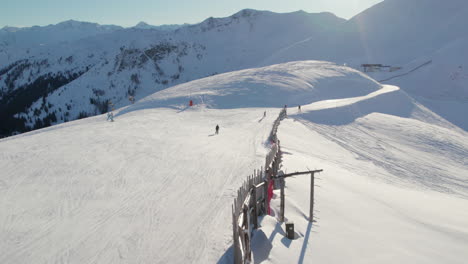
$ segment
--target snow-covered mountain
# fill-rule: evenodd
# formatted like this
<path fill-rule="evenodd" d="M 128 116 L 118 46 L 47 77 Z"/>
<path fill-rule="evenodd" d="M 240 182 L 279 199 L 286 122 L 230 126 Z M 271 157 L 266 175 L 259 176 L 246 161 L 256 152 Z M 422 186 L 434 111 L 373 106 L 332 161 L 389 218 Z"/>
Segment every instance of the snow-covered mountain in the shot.
<path fill-rule="evenodd" d="M 461 0 L 446 2 L 435 0 L 385 0 L 350 19 L 340 27 L 340 33 L 322 41 L 321 51 L 326 52 L 332 49 L 332 55 L 327 56 L 327 60 L 344 63 L 362 71 L 361 64 L 379 64 L 402 68 L 398 71 L 382 73 L 368 73 L 377 80 L 383 80 L 400 75 L 405 75 L 385 82 L 395 84 L 418 98 L 424 105 L 463 129 L 468 130 L 468 123 L 459 113 L 468 111 L 468 87 L 466 66 L 467 56 L 466 47 L 467 37 L 465 28 L 468 24 L 468 2 Z M 309 51 L 317 49 L 317 39 L 306 39 L 277 52 L 265 61 L 264 65 L 284 62 L 292 60 L 313 59 L 317 56 Z M 404 74 L 415 68 L 430 61 L 431 63 L 410 74 Z"/>
<path fill-rule="evenodd" d="M 264 11 L 244 10 L 227 18 L 210 18 L 198 24 L 182 27 L 173 32 L 133 28 L 125 29 L 80 40 L 73 43 L 61 43 L 37 48 L 33 55 L 0 67 L 0 100 L 7 126 L 2 127 L 5 134 L 13 132 L 12 127 L 19 131 L 23 131 L 32 127 L 36 128 L 75 119 L 84 116 L 99 114 L 107 111 L 109 101 L 117 108 L 129 104 L 128 96 L 133 96 L 137 99 L 173 85 L 223 72 L 257 66 L 262 60 L 291 42 L 300 41 L 304 35 L 315 34 L 326 34 L 345 21 L 329 13 L 317 14 L 309 14 L 302 12 L 280 14 Z M 290 25 L 295 25 L 295 30 L 290 30 Z"/>
<path fill-rule="evenodd" d="M 140 99 L 159 90 L 178 84 L 224 72 L 297 60 L 312 59 L 326 60 L 349 65 L 359 70 L 362 63 L 377 63 L 401 67 L 399 72 L 371 75 L 379 81 L 405 72 L 418 63 L 432 60 L 431 71 L 419 71 L 405 77 L 393 79 L 389 83 L 397 84 L 420 99 L 428 107 L 460 127 L 468 130 L 468 122 L 460 119 L 454 111 L 468 109 L 468 81 L 463 76 L 464 47 L 462 29 L 468 22 L 467 16 L 468 4 L 460 0 L 455 0 L 448 5 L 436 0 L 385 0 L 347 21 L 328 13 L 311 14 L 301 11 L 282 14 L 247 9 L 225 18 L 209 18 L 199 24 L 183 26 L 173 31 L 149 27 L 146 23 L 135 27 L 92 36 L 72 42 L 52 44 L 29 49 L 29 54 L 15 55 L 13 60 L 0 60 L 0 106 L 2 110 L 2 136 L 105 112 L 113 107 L 120 107 L 130 104 L 129 96 Z M 444 82 L 453 75 L 457 75 L 457 81 Z M 448 99 L 456 109 L 444 107 Z M 441 55 L 448 52 L 453 55 L 448 58 Z M 445 97 L 443 102 L 436 96 L 441 94 Z"/>
<path fill-rule="evenodd" d="M 176 24 L 162 25 L 157 26 L 151 25 L 143 21 L 141 21 L 136 25 L 132 28 L 143 29 L 152 29 L 164 31 L 173 31 L 180 28 L 184 26 L 188 26 L 190 24 L 184 24 L 180 25 Z"/>
<path fill-rule="evenodd" d="M 352 36 L 364 44 L 361 53 L 367 57 L 369 64 L 378 61 L 384 61 L 388 64 L 405 63 L 433 53 L 443 47 L 466 36 L 463 32 L 467 25 L 468 9 L 468 2 L 461 0 L 453 0 L 448 3 L 436 0 L 386 0 L 372 7 L 349 20 L 347 26 L 359 34 Z"/>
<path fill-rule="evenodd" d="M 136 25 L 135 24 L 134 28 L 143 29 L 153 29 L 157 26 L 154 26 L 150 25 L 145 22 L 142 21 L 140 22 Z"/>
<path fill-rule="evenodd" d="M 119 26 L 109 25 L 100 25 L 96 23 L 83 22 L 72 20 L 68 20 L 55 25 L 26 27 L 23 28 L 7 27 L 0 29 L 0 59 L 2 65 L 22 58 L 37 55 L 34 50 L 41 46 L 49 45 L 62 42 L 73 42 L 77 40 L 102 34 L 110 33 L 123 28 Z"/>
<path fill-rule="evenodd" d="M 316 47 L 316 42 L 319 41 L 336 48 L 335 53 L 336 59 L 345 62 L 349 65 L 358 66 L 363 63 L 380 63 L 390 65 L 402 65 L 424 56 L 429 56 L 441 48 L 466 36 L 464 29 L 468 23 L 468 2 L 461 0 L 450 1 L 450 4 L 437 0 L 385 0 L 364 11 L 342 24 L 339 28 L 339 33 L 326 40 L 306 39 L 274 55 L 269 59 L 268 63 L 277 63 L 288 61 L 292 56 L 304 59 L 311 59 L 314 55 L 306 52 Z"/>

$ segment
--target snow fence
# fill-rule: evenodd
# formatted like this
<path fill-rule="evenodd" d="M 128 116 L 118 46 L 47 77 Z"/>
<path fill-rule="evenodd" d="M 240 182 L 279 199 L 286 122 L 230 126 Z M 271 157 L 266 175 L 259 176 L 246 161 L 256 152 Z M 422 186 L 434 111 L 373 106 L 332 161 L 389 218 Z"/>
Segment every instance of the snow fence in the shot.
<path fill-rule="evenodd" d="M 277 175 L 281 161 L 281 155 L 280 142 L 277 137 L 277 131 L 281 120 L 287 117 L 285 107 L 280 113 L 278 117 L 274 122 L 267 143 L 272 147 L 266 157 L 265 167 L 261 167 L 259 170 L 255 170 L 247 179 L 239 189 L 232 206 L 233 238 L 234 264 L 248 263 L 252 262 L 251 243 L 251 237 L 253 230 L 258 229 L 258 217 L 267 213 L 270 214 L 269 205 L 273 191 L 273 175 Z"/>

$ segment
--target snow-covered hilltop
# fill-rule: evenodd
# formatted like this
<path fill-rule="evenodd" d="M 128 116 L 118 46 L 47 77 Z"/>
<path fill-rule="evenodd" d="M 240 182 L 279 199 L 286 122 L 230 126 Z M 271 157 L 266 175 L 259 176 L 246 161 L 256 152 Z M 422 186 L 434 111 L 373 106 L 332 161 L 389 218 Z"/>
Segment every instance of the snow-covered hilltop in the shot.
<path fill-rule="evenodd" d="M 185 108 L 190 100 L 197 104 L 202 104 L 208 108 L 221 109 L 259 107 L 280 107 L 284 105 L 301 105 L 323 100 L 360 96 L 376 91 L 381 88 L 380 84 L 360 72 L 353 69 L 328 62 L 316 61 L 303 61 L 286 63 L 259 68 L 249 69 L 220 74 L 171 87 L 156 93 L 141 100 L 138 104 L 128 107 L 123 111 L 132 111 L 148 105 L 162 107 Z"/>

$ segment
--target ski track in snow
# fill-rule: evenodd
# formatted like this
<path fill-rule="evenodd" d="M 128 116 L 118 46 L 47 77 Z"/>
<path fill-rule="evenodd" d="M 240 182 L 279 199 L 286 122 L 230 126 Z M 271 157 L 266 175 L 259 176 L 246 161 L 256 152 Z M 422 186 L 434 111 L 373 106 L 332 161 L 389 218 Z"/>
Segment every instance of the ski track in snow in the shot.
<path fill-rule="evenodd" d="M 322 173 L 317 174 L 315 184 L 314 223 L 308 223 L 309 210 L 310 176 L 297 176 L 286 179 L 285 198 L 285 221 L 293 221 L 296 237 L 293 241 L 286 238 L 284 224 L 278 223 L 275 216 L 265 216 L 261 221 L 259 230 L 255 231 L 252 244 L 254 263 L 459 263 L 465 263 L 468 256 L 468 226 L 466 221 L 468 214 L 467 159 L 466 134 L 462 131 L 455 131 L 416 120 L 375 113 L 358 119 L 350 124 L 338 126 L 313 123 L 290 110 L 289 118 L 281 122 L 278 136 L 282 143 L 283 157 L 283 170 L 290 172 L 311 169 L 325 169 Z M 279 212 L 279 189 L 272 200 L 272 212 Z M 444 149 L 440 149 L 441 145 L 427 144 L 429 139 L 447 142 Z"/>
<path fill-rule="evenodd" d="M 370 161 L 390 172 L 394 176 L 407 182 L 414 183 L 443 192 L 454 193 L 468 197 L 468 180 L 459 168 L 468 165 L 468 146 L 464 140 L 463 132 L 457 134 L 440 127 L 430 125 L 417 121 L 376 114 L 357 121 L 357 123 L 349 126 L 339 127 L 333 127 L 317 124 L 308 124 L 309 127 L 356 155 L 360 159 Z M 450 136 L 445 137 L 448 133 Z"/>
<path fill-rule="evenodd" d="M 35 132 L 32 136 L 3 141 L 0 161 L 3 165 L 0 222 L 1 250 L 0 263 L 46 262 L 51 263 L 203 263 L 216 262 L 230 244 L 230 203 L 242 180 L 263 164 L 266 151 L 263 143 L 279 110 L 269 110 L 266 119 L 258 123 L 264 110 L 229 110 L 221 111 L 198 109 L 177 113 L 173 110 L 158 110 L 135 112 L 116 118 L 116 122 L 105 122 L 105 116 L 91 118 L 102 122 L 90 122 L 88 126 L 80 127 L 63 125 L 58 128 Z M 216 123 L 221 124 L 220 135 L 212 136 Z M 65 160 L 60 154 L 65 152 L 70 153 Z M 77 142 L 70 142 L 68 138 L 76 138 Z"/>

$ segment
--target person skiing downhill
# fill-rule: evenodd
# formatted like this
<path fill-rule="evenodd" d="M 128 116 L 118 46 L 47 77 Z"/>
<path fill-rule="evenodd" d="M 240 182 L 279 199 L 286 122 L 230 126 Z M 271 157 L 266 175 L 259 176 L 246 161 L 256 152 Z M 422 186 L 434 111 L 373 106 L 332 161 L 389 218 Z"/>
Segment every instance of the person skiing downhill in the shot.
<path fill-rule="evenodd" d="M 219 125 L 216 125 L 216 126 L 215 130 L 216 128 L 215 134 L 218 134 L 219 132 Z"/>
<path fill-rule="evenodd" d="M 113 122 L 114 121 L 113 116 L 114 118 L 113 113 L 114 112 L 108 112 L 107 115 L 107 121 L 111 120 L 109 121 Z"/>

